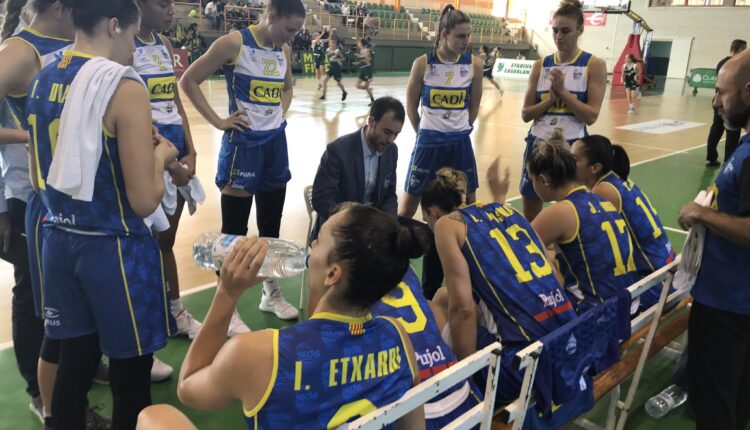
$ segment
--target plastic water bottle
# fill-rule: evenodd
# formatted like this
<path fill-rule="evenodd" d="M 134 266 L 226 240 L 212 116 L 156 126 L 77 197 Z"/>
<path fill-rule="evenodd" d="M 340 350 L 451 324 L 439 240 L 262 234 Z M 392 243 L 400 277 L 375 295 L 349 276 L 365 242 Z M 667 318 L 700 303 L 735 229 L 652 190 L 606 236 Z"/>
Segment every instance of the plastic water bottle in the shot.
<path fill-rule="evenodd" d="M 294 276 L 304 271 L 307 267 L 307 255 L 303 247 L 291 241 L 273 238 L 263 238 L 269 242 L 269 248 L 263 264 L 258 274 L 262 277 L 278 279 Z M 220 270 L 223 262 L 234 246 L 246 239 L 246 237 L 219 233 L 207 233 L 200 236 L 193 245 L 193 258 L 197 265 L 205 270 Z"/>
<path fill-rule="evenodd" d="M 659 419 L 663 417 L 672 410 L 680 406 L 687 400 L 688 394 L 687 390 L 684 388 L 673 384 L 664 389 L 662 392 L 657 395 L 652 397 L 646 402 L 645 407 L 646 413 L 651 417 L 655 419 Z"/>

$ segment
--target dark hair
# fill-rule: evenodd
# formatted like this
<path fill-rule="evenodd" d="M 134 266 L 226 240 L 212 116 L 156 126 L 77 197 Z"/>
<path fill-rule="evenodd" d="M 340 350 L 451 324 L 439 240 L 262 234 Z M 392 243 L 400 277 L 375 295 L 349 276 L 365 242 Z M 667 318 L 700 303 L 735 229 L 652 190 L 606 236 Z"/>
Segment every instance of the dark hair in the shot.
<path fill-rule="evenodd" d="M 405 122 L 405 110 L 402 104 L 399 100 L 389 96 L 385 96 L 377 99 L 373 102 L 369 112 L 369 116 L 373 117 L 375 121 L 379 121 L 387 112 L 393 112 L 395 119 L 401 122 Z"/>
<path fill-rule="evenodd" d="M 630 60 L 635 63 L 636 61 L 636 59 L 634 55 L 633 54 L 629 54 L 628 53 L 627 58 Z"/>
<path fill-rule="evenodd" d="M 736 39 L 731 42 L 730 48 L 730 52 L 731 52 L 735 54 L 747 48 L 747 42 L 744 40 L 740 39 Z"/>
<path fill-rule="evenodd" d="M 581 1 L 577 0 L 562 0 L 558 8 L 554 13 L 553 18 L 559 16 L 573 18 L 576 22 L 578 28 L 582 27 L 584 22 L 583 11 L 582 12 L 583 7 Z"/>
<path fill-rule="evenodd" d="M 300 0 L 270 0 L 266 9 L 268 11 L 272 11 L 281 18 L 286 18 L 293 15 L 296 16 L 305 17 L 306 12 L 304 6 Z"/>
<path fill-rule="evenodd" d="M 457 25 L 471 22 L 469 16 L 457 9 L 451 4 L 447 4 L 444 8 L 439 22 L 439 26 L 435 43 L 435 49 L 439 48 L 439 43 L 441 39 L 442 32 L 444 31 L 448 33 Z"/>
<path fill-rule="evenodd" d="M 106 19 L 117 18 L 119 22 L 120 27 L 124 28 L 138 22 L 140 15 L 140 8 L 135 0 L 110 0 L 106 1 L 98 0 L 59 0 L 63 5 L 73 10 L 73 22 L 76 29 L 84 31 L 88 35 L 93 34 L 94 29 L 101 19 Z"/>
<path fill-rule="evenodd" d="M 589 135 L 578 140 L 583 144 L 583 149 L 590 164 L 598 163 L 602 164 L 602 169 L 600 177 L 613 170 L 622 180 L 627 180 L 630 169 L 630 160 L 625 150 L 619 145 L 613 145 L 607 137 L 600 135 Z"/>
<path fill-rule="evenodd" d="M 360 38 L 360 43 L 365 47 L 370 48 L 371 46 L 371 39 L 368 37 L 362 37 L 364 38 Z"/>
<path fill-rule="evenodd" d="M 440 169 L 436 173 L 436 179 L 432 180 L 426 187 L 421 199 L 421 207 L 426 208 L 436 207 L 446 213 L 450 213 L 462 205 L 465 201 L 467 189 L 467 180 L 464 172 L 445 167 Z"/>
<path fill-rule="evenodd" d="M 346 265 L 348 286 L 344 293 L 344 300 L 349 304 L 361 309 L 370 307 L 396 286 L 401 281 L 409 266 L 409 259 L 423 256 L 430 241 L 422 230 L 403 227 L 391 216 L 381 210 L 359 204 L 345 203 L 334 209 L 333 213 L 346 209 L 342 222 L 331 231 L 336 243 L 329 257 L 329 262 L 340 261 Z"/>
<path fill-rule="evenodd" d="M 536 176 L 541 174 L 545 174 L 549 177 L 551 186 L 556 188 L 562 186 L 575 180 L 576 176 L 576 160 L 570 152 L 566 141 L 560 129 L 557 128 L 554 135 L 534 148 L 530 157 L 527 163 L 527 168 L 530 173 Z"/>
<path fill-rule="evenodd" d="M 481 49 L 485 54 L 489 54 L 490 52 L 490 50 L 488 46 L 483 44 L 481 47 Z"/>
<path fill-rule="evenodd" d="M 7 0 L 5 7 L 6 12 L 2 30 L 0 34 L 2 40 L 6 39 L 12 36 L 20 22 L 20 17 L 23 9 L 26 4 L 29 3 L 31 8 L 37 13 L 44 13 L 56 0 L 29 0 L 15 0 Z"/>

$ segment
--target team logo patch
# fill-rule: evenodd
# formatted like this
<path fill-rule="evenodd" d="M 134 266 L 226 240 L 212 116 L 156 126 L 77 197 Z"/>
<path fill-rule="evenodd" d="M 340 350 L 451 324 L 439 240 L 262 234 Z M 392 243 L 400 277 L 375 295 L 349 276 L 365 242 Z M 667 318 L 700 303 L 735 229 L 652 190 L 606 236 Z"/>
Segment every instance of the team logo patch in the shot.
<path fill-rule="evenodd" d="M 583 74 L 583 72 L 579 69 L 577 69 L 573 71 L 573 77 L 575 80 L 579 80 L 582 78 Z"/>
<path fill-rule="evenodd" d="M 572 355 L 576 353 L 577 349 L 577 340 L 574 335 L 571 334 L 571 335 L 566 344 L 565 349 L 566 353 L 570 355 Z"/>
<path fill-rule="evenodd" d="M 462 67 L 461 68 L 459 73 L 461 77 L 466 77 L 468 74 L 469 73 L 468 68 Z"/>

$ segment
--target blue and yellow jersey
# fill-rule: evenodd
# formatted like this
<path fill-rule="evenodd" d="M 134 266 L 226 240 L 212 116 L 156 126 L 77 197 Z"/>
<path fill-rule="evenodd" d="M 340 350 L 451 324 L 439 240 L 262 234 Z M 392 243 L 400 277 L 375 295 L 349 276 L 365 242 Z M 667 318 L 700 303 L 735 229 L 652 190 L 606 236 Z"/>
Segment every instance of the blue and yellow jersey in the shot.
<path fill-rule="evenodd" d="M 240 30 L 242 43 L 236 57 L 233 62 L 224 66 L 229 102 L 229 113 L 240 111 L 249 118 L 251 127 L 242 132 L 230 131 L 230 141 L 248 147 L 261 145 L 269 141 L 260 136 L 273 137 L 283 128 L 282 92 L 288 64 L 287 59 L 281 47 L 265 47 L 260 44 L 254 34 L 254 26 Z"/>
<path fill-rule="evenodd" d="M 53 62 L 41 71 L 33 81 L 27 105 L 28 121 L 33 140 L 32 146 L 36 159 L 37 178 L 42 198 L 48 210 L 45 222 L 65 226 L 79 230 L 85 230 L 120 236 L 133 234 L 138 235 L 146 235 L 150 233 L 143 220 L 132 211 L 127 199 L 123 173 L 120 164 L 117 136 L 105 129 L 101 137 L 103 149 L 96 174 L 93 197 L 91 202 L 73 199 L 70 195 L 62 193 L 47 185 L 46 181 L 57 142 L 57 135 L 60 128 L 60 119 L 72 82 L 83 65 L 92 57 L 78 52 L 66 51 L 61 59 Z"/>
<path fill-rule="evenodd" d="M 394 320 L 386 317 L 370 317 L 354 318 L 328 313 L 317 313 L 308 320 L 274 332 L 274 365 L 269 386 L 260 403 L 251 410 L 244 409 L 246 423 L 250 429 L 333 429 L 390 403 L 398 399 L 413 386 L 416 375 L 411 371 L 414 357 L 409 354 Z"/>
<path fill-rule="evenodd" d="M 549 97 L 551 82 L 549 75 L 553 69 L 561 70 L 565 77 L 564 87 L 576 96 L 578 100 L 584 103 L 588 101 L 587 85 L 589 65 L 593 55 L 584 51 L 579 51 L 578 55 L 569 63 L 560 63 L 557 58 L 557 52 L 544 58 L 536 90 L 536 103 L 541 102 Z M 561 98 L 556 103 L 533 122 L 530 133 L 534 136 L 541 138 L 547 138 L 553 135 L 555 128 L 561 128 L 566 140 L 582 138 L 587 134 L 586 125 L 576 117 Z"/>
<path fill-rule="evenodd" d="M 750 290 L 748 284 L 750 277 L 750 248 L 718 234 L 711 229 L 706 228 L 704 247 L 700 268 L 695 284 L 691 292 L 694 300 L 706 306 L 738 314 L 750 315 Z M 711 208 L 727 215 L 737 217 L 747 217 L 747 196 L 743 191 L 745 178 L 748 172 L 744 171 L 749 166 L 748 161 L 750 157 L 750 132 L 740 140 L 739 145 L 728 161 L 724 164 L 716 179 Z"/>
<path fill-rule="evenodd" d="M 615 189 L 620 197 L 621 205 L 620 213 L 625 221 L 630 232 L 634 248 L 634 257 L 636 270 L 640 276 L 645 276 L 673 261 L 676 256 L 658 215 L 648 198 L 632 180 L 623 181 L 615 172 L 610 172 L 600 179 L 598 183 L 608 183 Z"/>
<path fill-rule="evenodd" d="M 457 363 L 457 358 L 450 348 L 441 337 L 441 329 L 438 325 L 426 299 L 423 294 L 420 281 L 413 269 L 410 267 L 400 284 L 371 308 L 373 315 L 390 317 L 396 319 L 408 333 L 414 349 L 421 382 L 424 381 Z M 433 409 L 437 409 L 437 405 L 441 405 L 439 413 L 445 414 L 452 411 L 445 408 L 447 404 L 458 406 L 470 395 L 480 401 L 482 394 L 474 385 L 467 382 L 455 386 L 424 406 L 428 422 Z M 440 402 L 449 397 L 450 401 Z"/>
<path fill-rule="evenodd" d="M 184 155 L 184 132 L 182 126 L 182 119 L 176 106 L 176 95 L 177 81 L 173 66 L 173 61 L 169 52 L 158 33 L 152 31 L 153 42 L 146 42 L 135 36 L 135 43 L 136 48 L 133 57 L 133 67 L 147 85 L 151 106 L 152 117 L 159 132 L 173 143 L 180 153 L 178 159 Z"/>
<path fill-rule="evenodd" d="M 577 232 L 571 240 L 558 242 L 559 251 L 558 260 L 567 287 L 573 289 L 578 288 L 583 297 L 578 297 L 579 301 L 589 305 L 595 305 L 614 295 L 618 290 L 626 288 L 637 280 L 632 244 L 626 221 L 621 217 L 612 203 L 588 190 L 584 185 L 570 191 L 562 202 L 571 206 L 577 217 Z"/>
<path fill-rule="evenodd" d="M 544 252 L 544 247 L 528 221 L 510 205 L 493 203 L 486 205 L 476 204 L 459 209 L 466 225 L 467 232 L 462 251 L 470 270 L 473 295 L 478 304 L 484 320 L 483 325 L 506 346 L 517 346 L 527 344 L 540 338 L 573 319 L 575 315 L 572 304 L 554 274 L 553 269 Z"/>
<path fill-rule="evenodd" d="M 447 60 L 441 58 L 437 51 L 432 51 L 427 54 L 427 62 L 423 80 L 421 99 L 422 110 L 419 129 L 420 135 L 423 131 L 428 131 L 451 135 L 453 132 L 462 136 L 467 135 L 471 129 L 469 122 L 469 110 L 471 103 L 471 85 L 473 77 L 473 60 L 472 53 L 468 51 L 454 59 Z"/>
<path fill-rule="evenodd" d="M 36 53 L 41 70 L 52 62 L 61 58 L 63 50 L 67 49 L 73 44 L 72 40 L 56 38 L 44 35 L 29 27 L 15 33 L 9 40 L 14 39 L 22 41 L 30 46 Z M 10 94 L 6 97 L 9 103 L 15 121 L 19 129 L 28 130 L 29 126 L 26 117 L 27 93 Z"/>

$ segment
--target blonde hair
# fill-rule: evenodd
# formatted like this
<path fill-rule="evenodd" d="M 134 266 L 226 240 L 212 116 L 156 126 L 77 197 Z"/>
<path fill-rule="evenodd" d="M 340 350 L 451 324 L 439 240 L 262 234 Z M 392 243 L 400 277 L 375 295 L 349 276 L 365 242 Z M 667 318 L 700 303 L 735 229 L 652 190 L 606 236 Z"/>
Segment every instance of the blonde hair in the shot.
<path fill-rule="evenodd" d="M 448 167 L 443 167 L 436 172 L 436 178 L 428 184 L 422 196 L 421 203 L 423 208 L 427 208 L 435 206 L 439 208 L 444 212 L 448 213 L 463 205 L 466 201 L 467 189 L 467 179 L 465 173 Z"/>
<path fill-rule="evenodd" d="M 554 187 L 559 187 L 576 179 L 576 160 L 570 152 L 568 144 L 560 128 L 556 128 L 552 136 L 546 139 L 543 139 L 541 143 L 533 149 L 531 156 L 527 163 L 527 168 L 530 173 L 536 176 L 543 174 L 549 176 L 550 184 Z"/>

